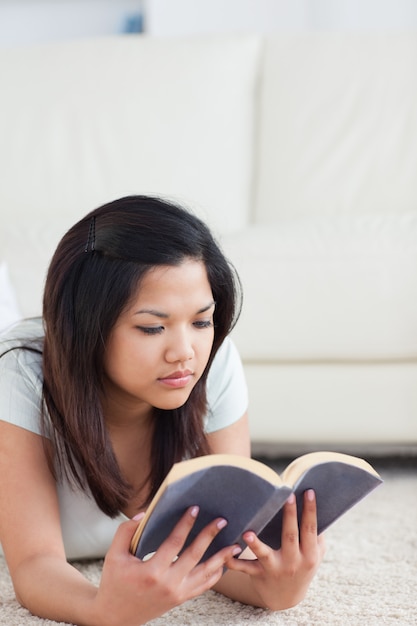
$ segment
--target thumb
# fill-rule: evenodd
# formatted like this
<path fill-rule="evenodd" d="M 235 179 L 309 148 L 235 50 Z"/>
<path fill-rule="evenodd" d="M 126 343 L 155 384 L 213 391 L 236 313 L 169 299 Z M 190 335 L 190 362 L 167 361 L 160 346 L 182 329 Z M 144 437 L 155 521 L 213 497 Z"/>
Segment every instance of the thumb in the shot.
<path fill-rule="evenodd" d="M 140 513 L 128 521 L 121 523 L 116 532 L 114 536 L 110 550 L 113 551 L 122 552 L 131 551 L 131 545 L 132 539 L 134 534 L 145 514 L 146 513 Z"/>

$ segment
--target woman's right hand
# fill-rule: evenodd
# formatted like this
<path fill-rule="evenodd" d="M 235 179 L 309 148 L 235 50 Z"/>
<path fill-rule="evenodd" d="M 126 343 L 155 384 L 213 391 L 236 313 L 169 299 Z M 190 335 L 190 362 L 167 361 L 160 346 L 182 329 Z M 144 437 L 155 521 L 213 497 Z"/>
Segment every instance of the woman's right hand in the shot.
<path fill-rule="evenodd" d="M 165 613 L 174 607 L 207 591 L 222 577 L 224 564 L 241 551 L 238 545 L 229 546 L 221 550 L 201 564 L 199 562 L 213 540 L 226 524 L 226 520 L 218 518 L 204 528 L 178 558 L 176 557 L 183 547 L 198 514 L 198 507 L 190 507 L 183 516 L 169 536 L 149 560 L 143 561 L 130 553 L 129 546 L 138 522 L 134 520 L 121 524 L 104 561 L 101 582 L 92 606 L 91 624 L 101 626 L 139 626 Z"/>

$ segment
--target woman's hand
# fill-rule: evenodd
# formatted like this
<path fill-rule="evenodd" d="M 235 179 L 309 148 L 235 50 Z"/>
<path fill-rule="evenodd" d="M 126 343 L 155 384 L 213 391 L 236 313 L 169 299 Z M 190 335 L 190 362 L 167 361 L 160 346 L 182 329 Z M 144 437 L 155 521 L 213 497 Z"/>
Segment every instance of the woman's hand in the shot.
<path fill-rule="evenodd" d="M 227 564 L 228 569 L 246 573 L 250 577 L 253 589 L 259 597 L 261 605 L 272 610 L 280 610 L 292 607 L 303 599 L 323 557 L 325 549 L 323 536 L 317 537 L 317 523 L 315 493 L 310 489 L 304 495 L 304 504 L 300 532 L 298 528 L 296 503 L 295 497 L 291 496 L 285 505 L 283 517 L 282 541 L 280 550 L 274 550 L 259 540 L 254 532 L 247 532 L 242 536 L 255 556 L 256 560 L 236 559 L 231 559 Z"/>
<path fill-rule="evenodd" d="M 222 576 L 224 565 L 242 550 L 236 545 L 224 548 L 200 565 L 200 560 L 212 541 L 226 524 L 226 520 L 218 518 L 204 528 L 186 550 L 177 558 L 198 515 L 198 507 L 192 507 L 184 515 L 171 534 L 149 560 L 142 561 L 129 552 L 129 547 L 132 536 L 139 521 L 130 521 L 122 524 L 119 528 L 104 562 L 101 582 L 93 605 L 91 624 L 103 626 L 138 626 L 165 613 L 172 608 L 204 592 L 213 586 Z"/>

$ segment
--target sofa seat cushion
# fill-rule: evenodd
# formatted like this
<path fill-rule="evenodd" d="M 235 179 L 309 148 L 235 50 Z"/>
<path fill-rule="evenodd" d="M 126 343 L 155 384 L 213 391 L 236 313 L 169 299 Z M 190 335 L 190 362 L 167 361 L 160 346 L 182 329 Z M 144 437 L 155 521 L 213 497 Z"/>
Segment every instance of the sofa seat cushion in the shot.
<path fill-rule="evenodd" d="M 243 284 L 245 297 L 242 315 L 233 334 L 244 360 L 251 362 L 344 361 L 405 360 L 417 357 L 417 211 L 401 215 L 321 217 L 288 220 L 272 225 L 258 225 L 224 237 L 223 244 L 228 255 L 239 271 Z"/>
<path fill-rule="evenodd" d="M 332 448 L 336 442 L 342 441 L 361 445 L 371 442 L 393 446 L 417 441 L 417 363 L 412 362 L 360 363 L 323 363 L 273 364 L 245 363 L 245 370 L 249 391 L 249 414 L 254 418 L 250 420 L 252 441 L 267 442 L 274 447 L 277 443 L 302 442 L 309 447 L 315 442 L 318 446 Z"/>

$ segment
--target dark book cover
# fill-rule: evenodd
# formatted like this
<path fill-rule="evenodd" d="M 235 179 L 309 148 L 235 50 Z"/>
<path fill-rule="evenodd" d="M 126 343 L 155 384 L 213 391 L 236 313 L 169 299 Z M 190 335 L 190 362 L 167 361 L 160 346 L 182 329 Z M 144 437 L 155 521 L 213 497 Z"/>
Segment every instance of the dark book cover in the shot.
<path fill-rule="evenodd" d="M 314 489 L 316 495 L 317 509 L 317 522 L 318 534 L 320 534 L 342 515 L 367 495 L 383 481 L 378 476 L 367 472 L 360 468 L 341 462 L 329 461 L 312 467 L 305 472 L 296 483 L 293 490 L 296 496 L 298 521 L 300 527 L 303 505 L 303 495 L 306 490 Z M 280 509 L 259 535 L 260 539 L 275 549 L 281 548 L 281 540 L 283 511 Z"/>
<path fill-rule="evenodd" d="M 135 554 L 141 559 L 156 551 L 161 544 L 165 540 L 188 507 L 197 505 L 201 508 L 197 519 L 184 547 L 188 546 L 202 529 L 217 517 L 222 517 L 228 520 L 228 525 L 217 535 L 204 555 L 202 561 L 204 561 L 223 547 L 237 543 L 244 549 L 246 545 L 241 536 L 247 529 L 259 532 L 283 505 L 292 491 L 285 486 L 278 487 L 245 469 L 225 465 L 209 467 L 189 475 L 169 485 L 161 497 L 140 538 Z"/>

